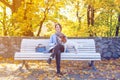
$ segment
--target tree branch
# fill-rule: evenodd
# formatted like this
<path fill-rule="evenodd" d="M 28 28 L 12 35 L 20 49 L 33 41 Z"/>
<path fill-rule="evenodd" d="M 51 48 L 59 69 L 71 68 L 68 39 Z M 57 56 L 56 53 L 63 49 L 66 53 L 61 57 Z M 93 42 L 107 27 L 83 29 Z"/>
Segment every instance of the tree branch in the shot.
<path fill-rule="evenodd" d="M 2 20 L 0 20 L 0 24 L 1 22 L 3 24 Z"/>
<path fill-rule="evenodd" d="M 0 0 L 0 2 L 1 2 L 5 5 L 11 9 L 12 9 L 12 5 L 11 5 L 7 2 L 5 1 L 7 0 Z"/>

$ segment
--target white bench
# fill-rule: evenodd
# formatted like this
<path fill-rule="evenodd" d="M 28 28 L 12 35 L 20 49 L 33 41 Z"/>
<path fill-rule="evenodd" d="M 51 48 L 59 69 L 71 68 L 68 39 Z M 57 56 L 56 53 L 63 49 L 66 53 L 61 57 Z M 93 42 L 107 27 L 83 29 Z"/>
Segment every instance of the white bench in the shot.
<path fill-rule="evenodd" d="M 68 39 L 67 43 L 65 44 L 67 44 L 67 48 L 69 52 L 63 52 L 61 55 L 61 60 L 86 60 L 91 61 L 90 65 L 94 68 L 95 68 L 94 65 L 93 61 L 97 60 L 101 60 L 101 56 L 100 53 L 96 53 L 96 51 L 94 39 Z M 25 63 L 26 60 L 47 60 L 50 55 L 50 53 L 41 53 L 35 52 L 35 48 L 38 44 L 42 44 L 46 46 L 47 50 L 48 49 L 49 39 L 23 39 L 21 43 L 21 45 L 20 52 L 16 52 L 14 56 L 14 59 L 17 60 L 23 60 L 23 63 L 22 68 L 25 65 L 27 69 L 27 65 Z M 75 53 L 73 46 L 78 46 L 76 47 L 77 49 L 77 53 Z"/>

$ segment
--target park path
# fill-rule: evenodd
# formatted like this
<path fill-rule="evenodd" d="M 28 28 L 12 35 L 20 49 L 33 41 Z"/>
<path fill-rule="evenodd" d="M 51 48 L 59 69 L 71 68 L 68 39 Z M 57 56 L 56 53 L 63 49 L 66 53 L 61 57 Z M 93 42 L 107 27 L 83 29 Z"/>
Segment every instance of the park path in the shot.
<path fill-rule="evenodd" d="M 24 68 L 21 71 L 19 70 L 20 62 L 9 59 L 5 59 L 7 60 L 1 60 L 0 65 L 0 80 L 120 80 L 120 59 L 115 60 L 111 60 L 107 61 L 109 60 L 96 61 L 95 64 L 95 65 L 97 69 L 97 71 L 92 70 L 91 68 L 87 66 L 87 62 L 85 61 L 62 61 L 61 64 L 61 68 L 63 74 L 64 72 L 63 76 L 57 76 L 55 72 L 56 72 L 55 65 L 55 61 L 52 61 L 52 64 L 50 65 L 47 64 L 46 61 L 30 61 L 29 63 L 30 69 L 29 71 Z"/>

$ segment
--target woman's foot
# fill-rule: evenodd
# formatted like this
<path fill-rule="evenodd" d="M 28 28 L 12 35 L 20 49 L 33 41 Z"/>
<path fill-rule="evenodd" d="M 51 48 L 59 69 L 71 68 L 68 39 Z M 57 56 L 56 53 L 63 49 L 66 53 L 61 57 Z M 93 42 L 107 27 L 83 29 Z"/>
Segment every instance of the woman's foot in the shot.
<path fill-rule="evenodd" d="M 51 64 L 52 58 L 51 60 L 51 56 L 47 61 L 48 64 Z"/>
<path fill-rule="evenodd" d="M 63 73 L 56 73 L 56 76 L 61 77 L 63 76 Z"/>
<path fill-rule="evenodd" d="M 63 75 L 63 73 L 56 73 L 59 75 Z"/>

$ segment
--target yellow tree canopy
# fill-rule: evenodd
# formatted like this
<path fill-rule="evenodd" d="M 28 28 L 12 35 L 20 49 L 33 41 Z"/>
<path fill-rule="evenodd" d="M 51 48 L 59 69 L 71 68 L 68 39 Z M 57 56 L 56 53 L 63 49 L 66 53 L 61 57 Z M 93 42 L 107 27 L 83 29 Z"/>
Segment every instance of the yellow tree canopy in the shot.
<path fill-rule="evenodd" d="M 54 31 L 54 23 L 58 22 L 59 23 L 61 24 L 63 28 L 63 32 L 69 37 L 89 37 L 89 30 L 95 36 L 107 37 L 111 36 L 115 36 L 116 26 L 118 22 L 118 17 L 117 15 L 120 11 L 119 5 L 120 1 L 118 0 L 74 0 L 75 1 L 71 0 L 12 0 L 14 1 L 8 0 L 1 0 L 0 3 L 0 31 L 1 31 L 0 35 L 3 36 L 40 36 L 49 37 Z M 94 26 L 89 26 L 88 28 L 87 17 L 87 6 L 89 5 L 93 6 L 94 10 Z"/>

